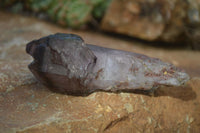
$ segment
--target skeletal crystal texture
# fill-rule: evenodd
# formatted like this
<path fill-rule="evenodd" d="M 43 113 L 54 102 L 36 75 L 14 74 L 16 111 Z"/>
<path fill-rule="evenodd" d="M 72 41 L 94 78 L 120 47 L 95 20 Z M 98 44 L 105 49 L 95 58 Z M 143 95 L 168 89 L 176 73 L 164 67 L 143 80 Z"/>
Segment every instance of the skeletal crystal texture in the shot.
<path fill-rule="evenodd" d="M 29 68 L 36 78 L 49 88 L 52 90 L 73 95 L 87 95 L 95 91 L 108 91 L 115 92 L 122 91 L 131 92 L 137 90 L 144 90 L 148 91 L 158 87 L 162 85 L 171 86 L 179 86 L 183 84 L 189 80 L 189 75 L 184 72 L 180 69 L 171 64 L 163 62 L 159 59 L 153 58 L 140 54 L 118 50 L 96 46 L 94 45 L 85 44 L 82 38 L 79 35 L 58 33 L 56 34 L 47 36 L 42 38 L 38 40 L 34 40 L 27 44 L 26 51 L 35 59 L 29 66 Z"/>

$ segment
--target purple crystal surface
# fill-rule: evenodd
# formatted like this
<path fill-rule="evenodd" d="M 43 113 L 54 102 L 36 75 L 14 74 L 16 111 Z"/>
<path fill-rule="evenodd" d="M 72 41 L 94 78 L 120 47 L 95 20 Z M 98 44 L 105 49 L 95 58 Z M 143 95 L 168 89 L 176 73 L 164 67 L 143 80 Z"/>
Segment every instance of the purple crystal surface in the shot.
<path fill-rule="evenodd" d="M 182 70 L 178 68 L 171 64 L 163 62 L 159 59 L 153 58 L 140 54 L 118 50 L 96 46 L 94 45 L 85 44 L 82 38 L 77 35 L 69 34 L 58 33 L 56 34 L 47 36 L 42 38 L 38 40 L 34 40 L 27 44 L 26 51 L 35 59 L 29 66 L 29 68 L 36 78 L 49 88 L 52 90 L 58 91 L 64 93 L 75 95 L 86 95 L 98 90 L 103 91 L 109 91 L 113 92 L 122 91 L 149 90 L 156 88 L 162 85 L 171 86 L 179 86 L 183 84 L 189 80 L 189 75 Z"/>

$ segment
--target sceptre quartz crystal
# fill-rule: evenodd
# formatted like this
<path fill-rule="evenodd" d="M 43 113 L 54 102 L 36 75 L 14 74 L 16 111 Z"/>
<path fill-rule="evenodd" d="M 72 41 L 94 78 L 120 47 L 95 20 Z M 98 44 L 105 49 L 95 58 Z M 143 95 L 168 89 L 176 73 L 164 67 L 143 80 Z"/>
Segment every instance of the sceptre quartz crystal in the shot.
<path fill-rule="evenodd" d="M 73 95 L 87 95 L 95 91 L 105 91 L 118 92 L 122 91 L 129 92 L 133 92 L 137 90 L 142 90 L 146 91 L 151 90 L 158 87 L 162 85 L 167 86 L 179 86 L 185 83 L 189 80 L 189 75 L 182 70 L 169 63 L 166 63 L 156 58 L 151 58 L 147 56 L 140 54 L 107 48 L 97 46 L 84 43 L 83 39 L 79 35 L 58 33 L 56 34 L 47 36 L 37 40 L 34 40 L 27 44 L 26 48 L 26 52 L 32 56 L 35 60 L 28 66 L 31 71 L 39 81 L 52 90 Z"/>

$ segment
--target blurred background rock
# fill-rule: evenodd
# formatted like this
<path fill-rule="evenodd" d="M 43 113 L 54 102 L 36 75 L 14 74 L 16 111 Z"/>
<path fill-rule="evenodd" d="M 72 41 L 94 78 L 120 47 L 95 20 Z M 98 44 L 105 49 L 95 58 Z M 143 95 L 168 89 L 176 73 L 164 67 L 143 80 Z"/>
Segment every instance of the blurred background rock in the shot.
<path fill-rule="evenodd" d="M 115 33 L 122 34 L 137 38 L 148 41 L 161 41 L 171 43 L 188 44 L 194 49 L 200 49 L 200 0 L 41 0 L 4 0 L 0 4 L 1 9 L 10 11 L 16 13 L 30 13 L 35 15 L 41 18 L 55 22 L 63 26 L 77 29 L 80 28 L 93 28 Z"/>
<path fill-rule="evenodd" d="M 85 24 L 89 22 L 92 22 L 94 19 L 99 20 L 103 15 L 111 0 L 41 0 L 5 0 L 0 4 L 1 8 L 8 10 L 15 13 L 19 13 L 30 11 L 40 17 L 43 17 L 48 18 L 53 21 L 63 26 L 66 26 L 74 28 L 79 28 Z"/>

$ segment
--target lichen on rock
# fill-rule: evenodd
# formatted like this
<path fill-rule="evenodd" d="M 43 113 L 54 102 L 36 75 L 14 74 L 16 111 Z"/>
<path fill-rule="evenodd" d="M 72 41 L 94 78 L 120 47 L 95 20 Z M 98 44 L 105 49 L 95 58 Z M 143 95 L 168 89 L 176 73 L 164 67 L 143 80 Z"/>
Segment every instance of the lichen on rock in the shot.
<path fill-rule="evenodd" d="M 20 6 L 20 11 L 22 7 L 26 10 L 30 10 L 36 13 L 43 13 L 47 14 L 50 18 L 52 20 L 57 23 L 61 25 L 70 27 L 74 28 L 78 28 L 84 24 L 89 23 L 87 22 L 92 21 L 93 18 L 102 18 L 103 15 L 111 0 L 60 0 L 32 0 L 23 0 L 19 2 L 16 0 L 7 0 L 0 4 L 0 7 L 7 7 L 11 6 L 11 8 L 16 9 L 13 11 L 17 12 L 18 6 L 19 4 Z"/>

